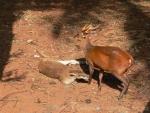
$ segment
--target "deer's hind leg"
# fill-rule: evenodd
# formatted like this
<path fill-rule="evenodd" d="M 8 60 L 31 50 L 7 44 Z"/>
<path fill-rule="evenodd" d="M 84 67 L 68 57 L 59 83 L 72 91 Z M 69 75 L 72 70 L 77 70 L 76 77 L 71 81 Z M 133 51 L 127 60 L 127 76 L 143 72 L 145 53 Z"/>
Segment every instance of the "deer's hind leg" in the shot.
<path fill-rule="evenodd" d="M 103 72 L 100 71 L 99 74 L 99 83 L 98 86 L 100 92 L 101 90 L 102 85 L 101 87 L 103 76 Z"/>
<path fill-rule="evenodd" d="M 119 100 L 122 99 L 123 95 L 127 92 L 129 86 L 129 82 L 126 77 L 125 74 L 121 75 L 118 74 L 114 74 L 115 77 L 121 81 L 123 85 L 123 89 L 118 97 Z"/>

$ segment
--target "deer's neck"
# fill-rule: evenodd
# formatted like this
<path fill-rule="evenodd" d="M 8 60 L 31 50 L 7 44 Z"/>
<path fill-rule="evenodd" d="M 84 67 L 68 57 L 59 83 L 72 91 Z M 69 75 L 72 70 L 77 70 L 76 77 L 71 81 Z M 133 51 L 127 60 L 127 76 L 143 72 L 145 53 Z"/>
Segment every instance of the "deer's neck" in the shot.
<path fill-rule="evenodd" d="M 89 49 L 91 49 L 93 46 L 90 41 L 89 37 L 86 37 L 86 42 L 84 50 L 85 54 Z"/>

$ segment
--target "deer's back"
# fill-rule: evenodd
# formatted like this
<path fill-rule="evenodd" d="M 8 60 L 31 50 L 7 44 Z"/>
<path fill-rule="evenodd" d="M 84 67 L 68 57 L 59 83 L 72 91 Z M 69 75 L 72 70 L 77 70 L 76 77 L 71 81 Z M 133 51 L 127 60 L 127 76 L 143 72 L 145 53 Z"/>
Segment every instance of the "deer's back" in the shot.
<path fill-rule="evenodd" d="M 131 65 L 132 61 L 129 61 L 133 59 L 132 58 L 126 51 L 124 51 L 117 47 L 105 46 L 93 46 L 93 47 L 89 49 L 86 53 L 86 57 L 88 61 L 89 59 L 91 63 L 92 62 L 94 66 L 103 70 L 107 72 L 113 73 L 111 72 L 118 73 L 123 73 L 126 69 L 128 67 Z"/>

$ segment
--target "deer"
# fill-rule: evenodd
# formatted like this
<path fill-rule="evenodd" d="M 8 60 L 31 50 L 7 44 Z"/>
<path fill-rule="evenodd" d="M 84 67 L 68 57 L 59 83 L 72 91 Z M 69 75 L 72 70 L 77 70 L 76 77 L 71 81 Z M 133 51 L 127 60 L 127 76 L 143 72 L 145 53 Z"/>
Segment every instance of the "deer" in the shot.
<path fill-rule="evenodd" d="M 96 46 L 91 43 L 91 39 L 94 37 L 89 36 L 90 32 L 97 29 L 99 27 L 94 27 L 91 25 L 86 25 L 82 28 L 81 33 L 82 31 L 82 36 L 85 40 L 84 53 L 86 61 L 89 67 L 89 78 L 88 83 L 91 84 L 92 78 L 92 77 L 94 70 L 98 70 L 99 72 L 99 83 L 98 87 L 100 91 L 101 89 L 101 85 L 104 73 L 104 72 L 112 74 L 114 76 L 122 82 L 123 88 L 119 96 L 118 97 L 119 101 L 123 96 L 123 95 L 127 93 L 129 87 L 129 83 L 130 83 L 129 79 L 127 75 L 127 73 L 129 69 L 133 64 L 134 59 L 133 58 L 127 51 L 120 49 L 122 48 L 111 46 Z"/>

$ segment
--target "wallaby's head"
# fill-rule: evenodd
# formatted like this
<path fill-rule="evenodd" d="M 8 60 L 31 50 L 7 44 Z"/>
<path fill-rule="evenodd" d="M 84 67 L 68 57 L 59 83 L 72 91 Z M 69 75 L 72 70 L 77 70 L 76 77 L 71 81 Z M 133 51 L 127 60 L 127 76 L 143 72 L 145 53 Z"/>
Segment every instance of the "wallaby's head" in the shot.
<path fill-rule="evenodd" d="M 69 71 L 69 73 L 64 74 L 66 75 L 61 76 L 60 80 L 61 80 L 62 83 L 66 84 L 70 84 L 74 82 L 74 80 L 75 82 L 77 78 L 78 80 L 82 79 L 86 81 L 88 81 L 88 76 L 83 74 L 80 75 L 80 74 L 72 72 L 73 71 Z"/>
<path fill-rule="evenodd" d="M 73 73 L 72 73 L 68 70 L 65 72 L 60 74 L 62 74 L 60 77 L 60 81 L 65 84 L 70 84 L 75 81 L 76 77 L 77 79 L 77 74 Z"/>

